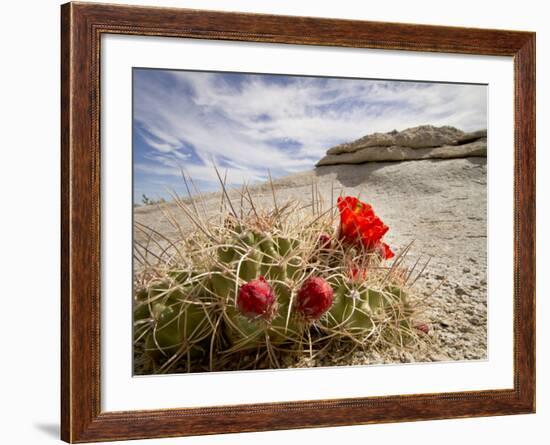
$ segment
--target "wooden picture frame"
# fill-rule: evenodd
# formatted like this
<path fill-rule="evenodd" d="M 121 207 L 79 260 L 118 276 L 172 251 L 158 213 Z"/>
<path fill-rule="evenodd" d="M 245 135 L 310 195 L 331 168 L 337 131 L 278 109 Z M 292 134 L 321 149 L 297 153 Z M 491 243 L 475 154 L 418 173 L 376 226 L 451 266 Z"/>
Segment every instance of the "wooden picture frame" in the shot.
<path fill-rule="evenodd" d="M 535 33 L 525 32 L 282 16 L 68 2 L 61 7 L 61 149 L 61 200 L 62 204 L 61 285 L 61 438 L 71 443 L 315 427 L 528 413 L 535 412 Z M 101 39 L 102 34 L 118 34 L 346 47 L 506 56 L 514 57 L 515 91 L 514 253 L 514 321 L 514 389 L 323 400 L 124 412 L 102 412 L 100 401 L 100 199 L 100 71 Z"/>

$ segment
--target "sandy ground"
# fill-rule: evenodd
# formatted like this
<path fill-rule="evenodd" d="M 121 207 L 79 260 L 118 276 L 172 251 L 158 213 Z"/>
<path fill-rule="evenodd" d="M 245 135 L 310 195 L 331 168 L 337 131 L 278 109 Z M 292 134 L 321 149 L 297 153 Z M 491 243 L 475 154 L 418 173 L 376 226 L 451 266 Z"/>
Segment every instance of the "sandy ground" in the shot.
<path fill-rule="evenodd" d="M 391 229 L 384 239 L 397 251 L 415 240 L 407 259 L 412 263 L 421 255 L 423 260 L 432 257 L 422 277 L 416 284 L 420 293 L 430 296 L 426 321 L 430 324 L 429 347 L 406 353 L 396 349 L 386 357 L 354 355 L 347 360 L 347 364 L 371 363 L 485 359 L 487 352 L 487 292 L 486 271 L 487 249 L 486 214 L 486 158 L 473 157 L 463 159 L 368 163 L 359 165 L 340 165 L 319 167 L 311 171 L 296 174 L 274 181 L 279 201 L 291 198 L 310 202 L 312 181 L 317 183 L 322 196 L 330 204 L 332 187 L 338 194 L 342 188 L 346 194 L 355 195 L 372 204 L 376 212 Z M 157 206 L 135 208 L 135 220 L 153 228 L 169 238 L 177 236 L 177 231 L 167 220 Z M 272 204 L 271 187 L 265 184 L 251 188 L 255 201 L 267 206 Z M 219 215 L 219 194 L 213 193 L 204 196 L 208 214 Z M 182 227 L 191 227 L 180 212 Z M 143 241 L 143 234 L 135 232 L 137 242 Z M 166 208 L 177 212 L 173 204 L 167 203 Z"/>

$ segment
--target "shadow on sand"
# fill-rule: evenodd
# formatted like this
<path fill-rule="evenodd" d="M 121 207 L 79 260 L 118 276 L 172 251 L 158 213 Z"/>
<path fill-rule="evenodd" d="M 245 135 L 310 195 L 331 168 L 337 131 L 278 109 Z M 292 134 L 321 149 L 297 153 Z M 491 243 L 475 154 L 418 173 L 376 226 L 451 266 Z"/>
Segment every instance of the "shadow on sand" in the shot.
<path fill-rule="evenodd" d="M 356 187 L 361 185 L 368 181 L 373 181 L 377 176 L 383 181 L 384 170 L 390 167 L 394 167 L 402 163 L 413 163 L 417 160 L 411 160 L 408 161 L 369 162 L 360 164 L 345 164 L 321 166 L 314 169 L 315 175 L 320 176 L 335 174 L 338 181 L 345 187 Z M 486 157 L 465 157 L 466 160 L 475 166 L 486 165 L 487 160 Z M 432 159 L 421 160 L 433 164 L 446 163 L 450 161 L 456 160 L 456 158 L 450 159 Z"/>

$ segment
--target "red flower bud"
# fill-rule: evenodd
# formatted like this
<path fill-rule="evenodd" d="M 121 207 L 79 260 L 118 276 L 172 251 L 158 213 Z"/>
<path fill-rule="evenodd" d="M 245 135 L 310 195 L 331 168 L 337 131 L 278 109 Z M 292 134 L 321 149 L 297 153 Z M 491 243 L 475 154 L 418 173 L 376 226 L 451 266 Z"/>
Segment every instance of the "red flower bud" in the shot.
<path fill-rule="evenodd" d="M 331 236 L 325 233 L 321 233 L 318 238 L 317 245 L 319 250 L 326 250 L 331 248 L 332 241 Z"/>
<path fill-rule="evenodd" d="M 429 327 L 427 324 L 423 323 L 416 325 L 415 328 L 425 334 L 428 334 L 429 332 Z"/>
<path fill-rule="evenodd" d="M 262 318 L 266 320 L 270 320 L 274 317 L 275 309 L 276 297 L 269 283 L 265 280 L 263 276 L 260 277 L 245 284 L 240 287 L 237 300 L 237 304 L 238 308 L 242 314 L 250 318 Z"/>
<path fill-rule="evenodd" d="M 319 319 L 332 305 L 334 297 L 334 293 L 332 288 L 327 281 L 320 277 L 310 277 L 302 285 L 298 292 L 296 302 L 296 308 L 306 319 L 313 320 Z"/>

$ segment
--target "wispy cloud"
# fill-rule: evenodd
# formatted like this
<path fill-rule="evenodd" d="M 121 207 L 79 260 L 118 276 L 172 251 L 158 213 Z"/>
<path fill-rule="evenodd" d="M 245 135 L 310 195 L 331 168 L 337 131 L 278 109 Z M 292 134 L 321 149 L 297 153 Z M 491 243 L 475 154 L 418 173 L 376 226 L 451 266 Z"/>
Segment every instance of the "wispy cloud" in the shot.
<path fill-rule="evenodd" d="M 486 90 L 485 86 L 353 79 L 334 79 L 306 77 L 136 69 L 134 73 L 134 142 L 136 194 L 165 194 L 159 186 L 176 187 L 182 166 L 204 189 L 215 189 L 217 178 L 211 166 L 214 161 L 227 175 L 229 184 L 265 180 L 268 167 L 277 176 L 311 168 L 329 147 L 377 131 L 389 131 L 423 124 L 452 125 L 465 130 L 479 129 L 486 126 Z"/>

